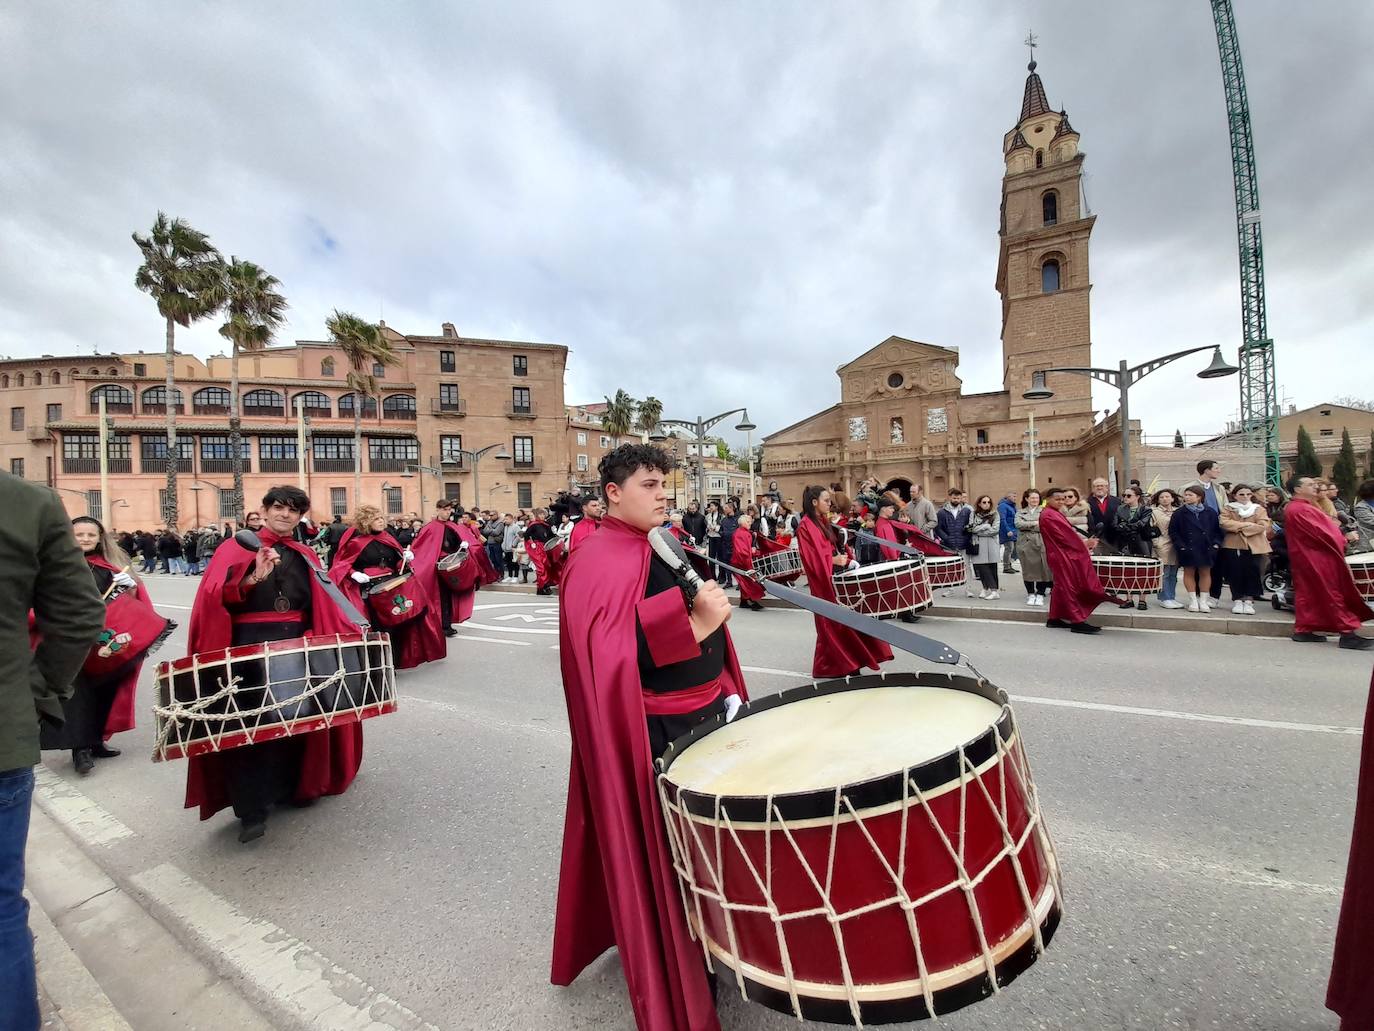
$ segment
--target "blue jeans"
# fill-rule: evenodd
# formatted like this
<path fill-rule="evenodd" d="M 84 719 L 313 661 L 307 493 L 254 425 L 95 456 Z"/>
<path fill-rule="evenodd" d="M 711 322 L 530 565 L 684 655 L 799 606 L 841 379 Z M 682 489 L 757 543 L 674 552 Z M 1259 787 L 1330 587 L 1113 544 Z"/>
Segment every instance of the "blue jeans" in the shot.
<path fill-rule="evenodd" d="M 34 775 L 31 766 L 0 772 L 0 1031 L 36 1031 L 40 1023 L 32 938 L 28 925 L 28 904 L 23 895 L 25 851 L 34 783 Z"/>
<path fill-rule="evenodd" d="M 1179 567 L 1166 565 L 1162 570 L 1162 579 L 1161 588 L 1158 594 L 1158 601 L 1171 601 L 1175 599 Z"/>

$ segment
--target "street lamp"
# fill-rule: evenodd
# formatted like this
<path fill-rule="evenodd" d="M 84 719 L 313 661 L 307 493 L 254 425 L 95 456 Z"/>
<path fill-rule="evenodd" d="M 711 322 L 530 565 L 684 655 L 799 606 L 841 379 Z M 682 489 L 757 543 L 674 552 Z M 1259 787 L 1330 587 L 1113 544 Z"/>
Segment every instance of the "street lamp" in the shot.
<path fill-rule="evenodd" d="M 421 517 L 422 519 L 427 508 L 423 482 L 423 474 L 428 473 L 434 476 L 442 483 L 443 471 L 441 467 L 416 463 L 411 463 L 404 466 L 401 474 L 403 478 L 411 478 L 419 474 L 419 486 Z"/>
<path fill-rule="evenodd" d="M 460 448 L 447 450 L 446 455 L 456 455 L 465 460 L 471 460 L 473 477 L 473 503 L 480 506 L 481 504 L 479 471 L 478 467 L 482 457 L 494 451 L 494 458 L 499 461 L 507 461 L 512 457 L 506 450 L 503 443 L 498 442 L 476 450 L 468 450 Z"/>
<path fill-rule="evenodd" d="M 694 421 L 667 419 L 661 420 L 649 436 L 651 441 L 660 442 L 668 438 L 664 428 L 675 427 L 694 431 L 697 447 L 697 501 L 704 506 L 706 497 L 703 447 L 705 434 L 710 428 L 730 416 L 737 413 L 742 415 L 741 421 L 735 426 L 735 430 L 751 434 L 757 427 L 749 418 L 747 409 L 741 408 L 727 411 L 706 419 L 699 417 Z M 752 478 L 753 468 L 751 448 L 750 458 L 751 494 L 753 483 Z"/>
<path fill-rule="evenodd" d="M 1225 361 L 1218 346 L 1207 345 L 1162 356 L 1133 367 L 1128 366 L 1127 361 L 1122 358 L 1117 369 L 1104 369 L 1088 367 L 1058 367 L 1033 371 L 1031 388 L 1023 393 L 1023 399 L 1032 401 L 1049 400 L 1055 393 L 1046 386 L 1046 376 L 1051 373 L 1068 373 L 1088 376 L 1118 388 L 1120 397 L 1119 406 L 1123 468 L 1121 478 L 1123 484 L 1129 481 L 1131 471 L 1130 450 L 1129 388 L 1147 375 L 1180 358 L 1210 350 L 1214 352 L 1210 365 L 1197 374 L 1200 379 L 1220 378 L 1236 374 L 1239 370 Z M 1031 447 L 1036 443 L 1032 438 Z"/>

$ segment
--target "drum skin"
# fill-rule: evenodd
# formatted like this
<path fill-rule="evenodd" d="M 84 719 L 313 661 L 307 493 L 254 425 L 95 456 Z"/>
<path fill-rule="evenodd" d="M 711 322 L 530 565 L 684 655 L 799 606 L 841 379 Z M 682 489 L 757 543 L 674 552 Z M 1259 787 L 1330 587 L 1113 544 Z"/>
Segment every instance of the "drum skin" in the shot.
<path fill-rule="evenodd" d="M 1105 591 L 1112 593 L 1157 593 L 1162 585 L 1162 563 L 1154 558 L 1119 556 L 1092 556 L 1092 563 Z"/>
<path fill-rule="evenodd" d="M 932 589 L 962 586 L 966 581 L 966 564 L 963 556 L 926 556 L 927 579 Z"/>
<path fill-rule="evenodd" d="M 480 573 L 477 562 L 469 559 L 469 553 L 465 550 L 445 557 L 438 562 L 437 567 L 438 574 L 443 583 L 452 591 L 462 593 L 474 590 L 477 586 Z"/>
<path fill-rule="evenodd" d="M 1033 963 L 1058 926 L 1061 910 L 1057 864 L 1039 812 L 1014 718 L 1003 694 L 1000 716 L 987 731 L 948 754 L 891 775 L 825 790 L 763 796 L 699 794 L 672 781 L 672 759 L 718 727 L 706 724 L 668 750 L 659 782 L 669 836 L 691 923 L 717 969 L 737 983 L 751 1000 L 803 1019 L 843 1024 L 880 1024 L 921 1019 L 955 1010 L 991 995 Z M 895 674 L 808 685 L 746 705 L 744 714 L 829 692 L 906 683 L 979 689 L 971 679 L 931 675 Z M 979 775 L 960 779 L 960 752 Z M 963 891 L 959 856 L 973 887 Z"/>
<path fill-rule="evenodd" d="M 1374 553 L 1346 556 L 1346 561 L 1351 570 L 1352 576 L 1360 593 L 1366 601 L 1374 602 Z"/>
<path fill-rule="evenodd" d="M 925 609 L 932 604 L 931 587 L 924 562 L 917 560 L 896 560 L 863 567 L 853 571 L 836 573 L 833 580 L 837 602 L 863 614 L 884 616 Z"/>
<path fill-rule="evenodd" d="M 130 663 L 140 660 L 165 632 L 169 621 L 160 615 L 133 590 L 125 590 L 110 600 L 106 608 L 106 628 L 83 664 L 82 673 L 90 680 L 106 680 L 119 675 Z"/>
<path fill-rule="evenodd" d="M 423 615 L 427 607 L 416 602 L 416 592 L 411 586 L 413 572 L 407 571 L 369 586 L 364 591 L 368 606 L 378 625 L 387 628 L 400 626 Z"/>

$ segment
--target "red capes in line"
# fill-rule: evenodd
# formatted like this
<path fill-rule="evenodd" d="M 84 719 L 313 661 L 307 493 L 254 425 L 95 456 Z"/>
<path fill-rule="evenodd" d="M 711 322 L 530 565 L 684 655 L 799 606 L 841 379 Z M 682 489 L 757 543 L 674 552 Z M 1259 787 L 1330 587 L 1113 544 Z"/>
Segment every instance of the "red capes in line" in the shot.
<path fill-rule="evenodd" d="M 452 596 L 451 614 L 454 622 L 462 623 L 471 617 L 474 608 L 476 592 L 481 586 L 499 581 L 500 576 L 492 566 L 479 535 L 465 524 L 455 521 L 434 519 L 424 525 L 411 544 L 415 559 L 412 565 L 430 598 L 441 599 L 441 592 L 448 591 Z M 453 529 L 461 541 L 465 541 L 469 544 L 467 562 L 473 562 L 477 571 L 477 580 L 473 589 L 465 591 L 452 591 L 438 576 L 437 563 L 453 551 L 445 551 L 444 544 L 447 528 Z"/>
<path fill-rule="evenodd" d="M 817 637 L 813 660 L 813 676 L 818 679 L 845 676 L 864 667 L 879 670 L 881 662 L 894 658 L 890 645 L 818 615 L 814 617 Z M 798 530 L 799 550 L 809 589 L 813 596 L 832 602 L 836 600 L 833 579 L 835 568 L 832 563 L 833 545 L 823 529 L 811 518 L 805 516 L 800 522 Z M 846 553 L 852 561 L 852 551 L 846 548 Z"/>
<path fill-rule="evenodd" d="M 1041 513 L 1040 528 L 1047 561 L 1053 580 L 1053 589 L 1047 617 L 1073 624 L 1087 621 L 1097 606 L 1108 599 L 1094 568 L 1085 540 L 1062 513 L 1047 506 Z"/>
<path fill-rule="evenodd" d="M 136 725 L 135 708 L 137 685 L 145 657 L 131 664 L 126 675 L 120 679 L 115 689 L 115 696 L 103 730 L 103 740 L 108 741 L 114 734 L 134 729 Z M 102 568 L 113 574 L 120 573 L 120 569 L 97 554 L 89 553 L 85 556 L 90 566 Z M 140 581 L 137 585 L 136 593 L 140 600 L 151 606 L 151 600 L 145 585 Z"/>
<path fill-rule="evenodd" d="M 732 537 L 733 550 L 731 564 L 739 569 L 746 571 L 752 570 L 754 556 L 756 552 L 754 535 L 751 528 L 738 527 Z M 760 601 L 766 594 L 757 581 L 750 577 L 741 576 L 736 579 L 742 601 Z"/>
<path fill-rule="evenodd" d="M 424 614 L 388 631 L 392 641 L 396 669 L 412 668 L 425 662 L 444 658 L 446 654 L 446 641 L 441 623 L 442 619 L 438 596 L 428 590 L 418 568 L 410 583 L 415 585 L 415 604 L 425 606 Z M 367 546 L 375 541 L 394 549 L 399 557 L 404 550 L 387 530 L 377 534 L 359 534 L 351 527 L 342 537 L 328 575 L 359 611 L 366 614 L 370 611 L 362 595 L 360 585 L 352 579 L 356 561 Z M 375 568 L 360 572 L 378 572 Z M 411 592 L 407 584 L 407 596 Z"/>
<path fill-rule="evenodd" d="M 618 947 L 637 1024 L 644 1031 L 717 1031 L 719 1026 L 706 978 L 701 947 L 691 939 L 660 812 L 639 674 L 636 623 L 637 613 L 648 637 L 672 645 L 663 662 L 690 659 L 695 644 L 689 629 L 682 641 L 685 610 L 671 591 L 644 600 L 651 553 L 646 534 L 610 516 L 569 558 L 560 611 L 560 660 L 571 731 L 570 777 L 554 935 L 551 980 L 565 986 L 608 948 Z M 747 697 L 736 654 L 727 634 L 722 686 L 726 693 Z"/>
<path fill-rule="evenodd" d="M 920 550 L 923 554 L 933 556 L 948 556 L 956 553 L 951 551 L 913 525 L 879 516 L 875 521 L 874 535 L 898 543 Z M 885 561 L 893 561 L 909 557 L 894 549 L 880 544 L 879 549 Z"/>
<path fill-rule="evenodd" d="M 1285 511 L 1284 533 L 1287 540 L 1294 583 L 1295 613 L 1294 633 L 1318 633 L 1323 632 L 1350 633 L 1358 630 L 1363 621 L 1374 619 L 1374 613 L 1362 598 L 1344 556 L 1345 542 L 1337 525 L 1315 505 L 1300 498 L 1294 498 Z"/>
<path fill-rule="evenodd" d="M 198 587 L 190 620 L 188 650 L 192 654 L 230 648 L 232 641 L 232 621 L 225 603 L 226 584 L 232 596 L 254 562 L 256 553 L 227 540 L 214 553 Z M 299 802 L 346 791 L 362 762 L 363 742 L 362 725 L 357 723 L 314 731 L 303 736 L 304 752 L 294 798 Z M 189 758 L 185 807 L 199 806 L 202 821 L 230 804 L 222 753 L 210 753 Z M 307 635 L 354 634 L 359 630 L 311 575 L 311 622 Z M 311 548 L 290 538 L 281 538 L 266 528 L 257 531 L 261 544 L 279 549 L 288 548 L 299 553 L 312 568 L 319 568 L 319 559 Z"/>
<path fill-rule="evenodd" d="M 1354 825 L 1343 899 L 1337 929 L 1333 964 L 1325 1005 L 1342 1017 L 1341 1031 L 1359 1031 L 1374 1027 L 1374 980 L 1371 976 L 1371 959 L 1374 955 L 1374 682 L 1372 678 L 1362 741 L 1362 751 L 1356 795 Z"/>
<path fill-rule="evenodd" d="M 526 552 L 535 570 L 537 591 L 558 586 L 563 563 L 560 559 L 552 558 L 545 547 L 546 542 L 535 537 L 526 537 Z M 553 531 L 544 521 L 535 519 L 528 524 L 527 530 L 540 525 Z M 554 535 L 549 540 L 557 539 Z"/>
<path fill-rule="evenodd" d="M 573 551 L 580 543 L 596 531 L 600 526 L 600 521 L 584 515 L 576 521 L 570 534 L 567 547 L 569 552 Z"/>

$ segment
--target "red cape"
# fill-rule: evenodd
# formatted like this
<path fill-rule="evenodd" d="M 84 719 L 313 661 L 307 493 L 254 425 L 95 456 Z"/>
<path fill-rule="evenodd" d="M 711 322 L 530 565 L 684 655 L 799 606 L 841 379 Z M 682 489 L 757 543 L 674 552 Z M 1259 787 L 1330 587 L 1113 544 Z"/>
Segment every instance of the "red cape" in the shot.
<path fill-rule="evenodd" d="M 924 555 L 939 556 L 947 556 L 955 554 L 914 526 L 879 516 L 875 521 L 874 536 L 919 549 Z M 884 561 L 893 561 L 908 557 L 895 549 L 879 545 Z"/>
<path fill-rule="evenodd" d="M 451 614 L 455 622 L 461 623 L 470 618 L 474 609 L 476 591 L 484 584 L 492 583 L 500 578 L 492 566 L 480 539 L 465 525 L 456 521 L 435 519 L 425 524 L 412 543 L 411 548 L 415 555 L 413 566 L 431 598 L 441 599 L 441 591 L 448 591 L 452 596 Z M 452 591 L 438 578 L 437 563 L 449 553 L 443 550 L 446 527 L 452 527 L 459 537 L 469 544 L 467 561 L 476 563 L 479 572 L 476 586 L 470 591 Z"/>
<path fill-rule="evenodd" d="M 541 590 L 553 586 L 558 586 L 562 566 L 561 562 L 551 560 L 545 546 L 548 542 L 531 538 L 526 541 L 526 551 L 536 574 L 536 588 Z M 526 529 L 537 525 L 548 526 L 543 520 L 531 520 Z"/>
<path fill-rule="evenodd" d="M 1053 582 L 1048 618 L 1076 624 L 1088 620 L 1097 606 L 1108 599 L 1094 568 L 1085 540 L 1062 513 L 1047 506 L 1040 516 L 1040 529 Z"/>
<path fill-rule="evenodd" d="M 1294 633 L 1349 632 L 1357 631 L 1363 621 L 1374 619 L 1374 613 L 1363 599 L 1355 583 L 1344 553 L 1345 543 L 1337 525 L 1314 504 L 1295 498 L 1285 510 L 1284 533 L 1287 540 L 1294 583 L 1295 612 Z"/>
<path fill-rule="evenodd" d="M 257 554 L 228 540 L 216 550 L 199 584 L 190 620 L 188 655 L 231 647 L 232 626 L 230 615 L 223 602 L 224 584 L 242 581 Z M 363 746 L 362 724 L 356 723 L 304 734 L 305 747 L 295 797 L 300 802 L 330 794 L 340 794 L 348 788 L 361 765 Z M 202 821 L 230 804 L 222 754 L 209 753 L 188 759 L 185 807 L 199 806 Z M 312 575 L 312 617 L 309 635 L 354 634 L 359 628 L 347 618 Z M 290 538 L 281 538 L 265 528 L 256 532 L 263 545 L 294 550 L 316 569 L 320 561 L 312 549 Z"/>
<path fill-rule="evenodd" d="M 441 623 L 442 617 L 437 594 L 428 590 L 422 571 L 417 567 L 411 583 L 415 584 L 415 603 L 425 606 L 425 614 L 389 631 L 393 646 L 396 669 L 414 668 L 424 662 L 444 658 L 446 654 L 446 641 Z M 360 612 L 366 614 L 369 610 L 362 596 L 360 585 L 351 578 L 355 563 L 365 548 L 375 540 L 392 547 L 399 554 L 404 550 L 387 530 L 375 535 L 360 535 L 351 527 L 343 536 L 329 570 L 329 576 Z M 407 597 L 411 591 L 407 585 Z"/>
<path fill-rule="evenodd" d="M 1337 928 L 1335 950 L 1326 1000 L 1327 1007 L 1342 1016 L 1341 1031 L 1357 1031 L 1374 1027 L 1374 980 L 1371 976 L 1371 959 L 1374 955 L 1374 682 L 1372 678 L 1362 741 L 1362 753 L 1356 795 L 1354 825 L 1343 899 Z"/>
<path fill-rule="evenodd" d="M 103 730 L 103 740 L 108 741 L 114 734 L 132 729 L 136 727 L 135 707 L 137 686 L 145 656 L 129 666 L 127 674 L 118 681 L 115 691 L 115 696 Z M 121 569 L 100 556 L 89 552 L 85 557 L 91 566 L 105 569 L 113 574 L 119 573 Z M 145 585 L 139 580 L 136 591 L 138 598 L 151 606 L 151 600 Z"/>
<path fill-rule="evenodd" d="M 820 616 L 814 616 L 817 638 L 813 659 L 813 677 L 818 679 L 844 676 L 864 667 L 879 670 L 881 662 L 894 658 L 890 645 Z M 836 600 L 833 583 L 832 546 L 823 529 L 808 517 L 803 517 L 798 528 L 799 550 L 809 589 L 813 596 L 832 602 Z M 847 554 L 852 558 L 852 551 L 846 549 Z"/>
<path fill-rule="evenodd" d="M 577 520 L 571 532 L 567 546 L 569 552 L 576 548 L 580 543 L 599 529 L 600 521 L 584 516 Z"/>
<path fill-rule="evenodd" d="M 753 529 L 738 527 L 732 537 L 733 547 L 731 565 L 746 571 L 751 570 L 753 566 L 753 558 L 756 550 Z M 766 593 L 756 581 L 748 577 L 738 577 L 736 581 L 739 588 L 741 601 L 760 601 Z"/>
<path fill-rule="evenodd" d="M 646 534 L 610 516 L 569 559 L 560 610 L 560 659 L 572 741 L 569 784 L 554 935 L 551 980 L 565 986 L 609 947 L 618 947 L 638 1027 L 650 1031 L 716 1031 L 719 1026 L 706 979 L 701 946 L 691 939 L 660 812 L 638 667 L 636 615 L 644 593 L 651 553 Z M 727 631 L 722 683 L 726 693 L 747 697 L 738 661 Z"/>

